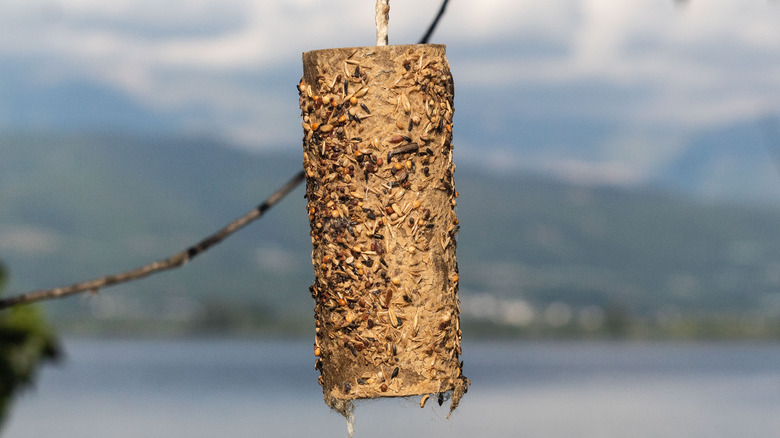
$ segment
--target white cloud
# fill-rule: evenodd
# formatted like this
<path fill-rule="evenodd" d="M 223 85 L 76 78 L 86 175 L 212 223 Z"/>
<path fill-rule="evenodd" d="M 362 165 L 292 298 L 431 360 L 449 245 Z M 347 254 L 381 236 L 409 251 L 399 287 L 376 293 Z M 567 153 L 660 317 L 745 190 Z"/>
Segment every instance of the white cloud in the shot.
<path fill-rule="evenodd" d="M 668 126 L 703 126 L 748 118 L 780 108 L 780 28 L 776 24 L 780 16 L 780 7 L 764 2 L 749 3 L 737 1 L 697 2 L 686 8 L 674 7 L 673 2 L 644 1 L 618 2 L 607 0 L 569 2 L 568 14 L 558 11 L 561 16 L 577 18 L 568 22 L 569 28 L 553 26 L 560 34 L 553 36 L 541 32 L 535 35 L 516 34 L 517 47 L 535 42 L 534 38 L 541 38 L 565 48 L 531 56 L 520 50 L 493 51 L 491 57 L 477 56 L 459 62 L 456 79 L 461 86 L 503 90 L 543 85 L 550 86 L 581 83 L 583 88 L 594 82 L 605 83 L 619 89 L 649 90 L 635 100 L 633 107 L 608 108 L 603 117 L 613 117 L 635 123 L 652 123 Z M 571 107 L 586 115 L 606 109 L 593 101 L 571 101 Z"/>
<path fill-rule="evenodd" d="M 678 129 L 738 121 L 780 108 L 780 7 L 768 1 L 716 0 L 679 7 L 672 1 L 643 0 L 519 1 L 485 0 L 478 2 L 451 2 L 433 41 L 448 43 L 457 86 L 483 90 L 495 100 L 535 86 L 588 89 L 595 83 L 625 91 L 630 99 L 617 105 L 608 105 L 594 97 L 575 96 L 566 103 L 568 113 Z M 5 32 L 0 44 L 0 62 L 7 63 L 22 58 L 29 61 L 27 79 L 50 85 L 74 79 L 96 82 L 119 90 L 152 110 L 167 113 L 181 113 L 182 126 L 206 126 L 208 130 L 247 142 L 270 143 L 289 136 L 298 123 L 282 124 L 277 105 L 285 105 L 284 117 L 295 114 L 294 88 L 301 52 L 319 48 L 373 44 L 373 2 L 353 0 L 314 1 L 184 0 L 6 0 L 0 3 L 0 26 Z M 394 0 L 391 5 L 390 39 L 394 43 L 413 43 L 421 36 L 440 5 L 439 0 Z M 282 68 L 286 84 L 261 84 L 268 74 Z M 236 75 L 257 80 L 236 81 Z M 520 114 L 537 108 L 520 108 Z"/>

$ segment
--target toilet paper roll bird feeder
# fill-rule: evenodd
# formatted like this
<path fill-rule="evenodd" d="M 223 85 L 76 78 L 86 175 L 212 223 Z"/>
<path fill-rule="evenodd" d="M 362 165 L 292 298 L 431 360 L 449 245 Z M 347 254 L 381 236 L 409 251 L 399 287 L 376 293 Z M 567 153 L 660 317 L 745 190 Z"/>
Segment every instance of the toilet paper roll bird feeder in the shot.
<path fill-rule="evenodd" d="M 315 281 L 309 289 L 315 302 L 315 363 L 327 405 L 346 415 L 358 398 L 422 396 L 421 405 L 432 395 L 441 402 L 451 395 L 451 410 L 455 408 L 470 384 L 462 372 L 458 292 L 459 276 L 456 254 L 456 236 L 459 226 L 455 211 L 458 196 L 453 179 L 453 81 L 443 45 L 424 44 L 343 48 L 311 51 L 303 54 L 303 77 L 298 85 L 303 131 L 303 159 Z"/>

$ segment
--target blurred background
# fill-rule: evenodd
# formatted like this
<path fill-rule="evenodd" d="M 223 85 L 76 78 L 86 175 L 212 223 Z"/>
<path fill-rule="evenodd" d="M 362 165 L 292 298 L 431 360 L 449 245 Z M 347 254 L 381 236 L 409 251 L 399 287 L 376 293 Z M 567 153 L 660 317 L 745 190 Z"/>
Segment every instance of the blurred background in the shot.
<path fill-rule="evenodd" d="M 611 357 L 634 372 L 639 364 L 619 358 L 667 357 L 662 369 L 689 370 L 716 360 L 726 371 L 745 357 L 758 358 L 754 369 L 771 370 L 777 364 L 776 340 L 780 339 L 780 36 L 780 5 L 773 1 L 717 0 L 452 1 L 430 42 L 445 43 L 455 82 L 455 159 L 461 229 L 458 240 L 466 376 L 469 368 L 469 343 L 487 339 L 496 347 L 482 354 L 506 362 L 505 379 L 524 369 L 583 370 L 567 351 L 606 373 L 591 361 Z M 179 251 L 253 208 L 300 169 L 301 132 L 296 85 L 301 75 L 301 52 L 317 49 L 374 44 L 374 1 L 126 0 L 1 0 L 0 17 L 0 258 L 8 272 L 4 295 L 63 285 L 135 267 Z M 312 324 L 310 241 L 301 186 L 261 220 L 180 269 L 87 296 L 42 304 L 53 329 L 82 354 L 69 363 L 91 358 L 111 369 L 99 352 L 115 339 L 193 339 L 214 337 L 310 340 Z M 390 44 L 418 42 L 440 6 L 439 0 L 391 1 Z M 729 412 L 780 408 L 780 376 L 768 370 L 761 379 L 734 383 L 723 390 L 749 386 L 770 392 L 749 395 L 765 402 L 759 407 L 718 407 Z M 671 351 L 615 350 L 613 341 L 675 340 L 704 350 L 685 360 L 677 342 Z M 538 355 L 553 362 L 526 364 L 527 356 L 503 356 L 519 342 L 532 342 Z M 702 340 L 761 343 L 757 351 L 707 349 Z M 469 395 L 495 409 L 518 394 L 468 394 L 460 408 L 467 411 Z M 749 417 L 709 416 L 694 408 L 706 432 L 716 417 L 741 431 Z M 539 427 L 553 437 L 588 430 L 575 420 L 557 435 L 551 425 L 563 424 L 551 418 Z M 749 421 L 778 433 L 777 420 L 752 416 Z M 546 401 L 568 399 L 576 411 L 576 385 Z M 139 356 L 170 351 L 141 343 Z M 307 361 L 304 367 L 318 399 L 316 378 Z M 507 420 L 497 434 L 519 432 Z M 473 409 L 460 424 L 477 423 Z M 25 420 L 11 425 L 23 437 Z M 651 427 L 647 436 L 672 436 Z M 577 350 L 594 342 L 605 350 Z M 128 427 L 125 437 L 147 433 Z M 39 406 L 29 397 L 30 417 Z M 652 410 L 638 401 L 636 413 Z M 302 357 L 313 359 L 306 341 Z"/>

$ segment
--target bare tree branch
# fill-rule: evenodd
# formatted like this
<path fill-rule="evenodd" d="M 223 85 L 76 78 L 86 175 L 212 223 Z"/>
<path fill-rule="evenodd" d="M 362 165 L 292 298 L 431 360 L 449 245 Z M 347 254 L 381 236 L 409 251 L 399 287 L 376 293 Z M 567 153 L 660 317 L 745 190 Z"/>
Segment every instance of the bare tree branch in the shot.
<path fill-rule="evenodd" d="M 23 304 L 49 299 L 60 298 L 75 294 L 87 292 L 96 292 L 100 289 L 142 278 L 155 273 L 180 267 L 195 257 L 255 220 L 263 216 L 265 212 L 277 203 L 297 186 L 304 178 L 303 170 L 301 171 L 275 192 L 261 204 L 242 217 L 235 220 L 223 228 L 194 245 L 165 259 L 159 260 L 133 270 L 105 276 L 87 281 L 53 289 L 39 290 L 8 298 L 0 299 L 0 309 Z"/>

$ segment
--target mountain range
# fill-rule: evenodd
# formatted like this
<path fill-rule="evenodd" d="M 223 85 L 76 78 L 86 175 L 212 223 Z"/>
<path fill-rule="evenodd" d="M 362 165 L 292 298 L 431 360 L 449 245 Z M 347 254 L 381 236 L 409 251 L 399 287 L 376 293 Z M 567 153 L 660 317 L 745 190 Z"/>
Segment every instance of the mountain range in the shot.
<path fill-rule="evenodd" d="M 590 319 L 603 324 L 617 308 L 621 313 L 653 322 L 683 316 L 722 315 L 775 321 L 780 317 L 780 209 L 761 195 L 759 203 L 735 193 L 717 198 L 698 196 L 708 169 L 725 165 L 748 181 L 774 168 L 763 154 L 740 153 L 739 147 L 725 142 L 710 149 L 694 148 L 659 175 L 657 184 L 604 185 L 575 183 L 532 172 L 496 172 L 471 159 L 457 160 L 458 214 L 462 228 L 458 241 L 464 319 L 526 327 L 539 321 L 554 325 Z M 296 172 L 301 163 L 297 147 L 255 154 L 232 148 L 216 140 L 178 136 L 95 133 L 36 133 L 21 131 L 0 134 L 0 258 L 11 275 L 6 294 L 64 285 L 132 268 L 178 252 L 252 209 Z M 103 291 L 98 295 L 47 302 L 44 307 L 55 321 L 75 328 L 102 323 L 146 325 L 149 321 L 187 322 L 196 319 L 213 327 L 253 323 L 247 319 L 265 318 L 280 330 L 310 323 L 312 305 L 308 290 L 313 278 L 309 256 L 311 249 L 301 186 L 263 218 L 180 269 Z M 735 137 L 745 133 L 735 128 Z"/>

